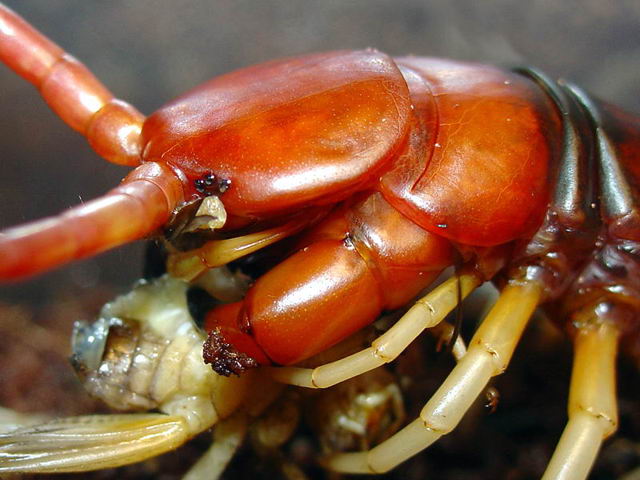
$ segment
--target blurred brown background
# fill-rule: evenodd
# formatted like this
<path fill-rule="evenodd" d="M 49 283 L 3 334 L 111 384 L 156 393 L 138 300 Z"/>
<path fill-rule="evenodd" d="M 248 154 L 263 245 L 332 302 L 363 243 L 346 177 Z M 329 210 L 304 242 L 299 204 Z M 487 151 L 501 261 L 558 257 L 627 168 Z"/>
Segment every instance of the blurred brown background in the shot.
<path fill-rule="evenodd" d="M 324 50 L 374 47 L 397 56 L 407 54 L 442 56 L 498 63 L 530 63 L 555 76 L 566 76 L 596 94 L 635 111 L 640 111 L 640 2 L 636 0 L 511 1 L 341 0 L 319 1 L 259 0 L 152 0 L 118 1 L 56 0 L 24 1 L 10 0 L 5 2 L 83 62 L 116 94 L 148 114 L 168 100 L 215 75 L 247 65 L 279 57 Z M 31 87 L 4 68 L 0 76 L 0 228 L 56 213 L 83 200 L 96 197 L 116 184 L 126 171 L 98 159 L 81 138 L 56 119 Z M 41 303 L 52 290 L 84 289 L 103 283 L 126 287 L 139 275 L 140 253 L 135 247 L 119 250 L 72 266 L 17 286 L 0 288 L 0 298 Z"/>
<path fill-rule="evenodd" d="M 373 47 L 395 55 L 433 55 L 505 64 L 524 63 L 535 65 L 553 76 L 567 77 L 599 96 L 640 113 L 640 0 L 507 1 L 345 0 L 316 1 L 262 0 L 142 0 L 120 1 L 60 0 L 5 0 L 8 5 L 82 61 L 117 95 L 147 114 L 180 93 L 222 72 L 270 59 L 316 51 Z M 126 290 L 141 275 L 142 245 L 125 247 L 16 285 L 0 286 L 0 336 L 5 347 L 0 349 L 0 404 L 33 411 L 46 410 L 67 413 L 90 410 L 93 406 L 67 401 L 77 398 L 76 384 L 63 360 L 49 361 L 47 354 L 64 358 L 70 321 L 92 315 L 107 297 Z M 570 365 L 566 342 L 553 343 L 554 351 L 531 334 L 517 353 L 511 370 L 498 381 L 504 401 L 496 414 L 442 440 L 427 468 L 415 462 L 417 472 L 440 470 L 440 478 L 505 478 L 534 478 L 543 468 L 563 426 Z M 98 196 L 115 185 L 127 170 L 99 160 L 81 138 L 54 117 L 31 86 L 0 66 L 0 228 L 51 215 L 81 201 Z M 608 444 L 594 478 L 613 478 L 639 464 L 640 402 L 637 371 L 627 364 L 621 378 L 621 429 L 616 441 Z M 40 330 L 34 334 L 16 333 L 30 322 L 33 310 L 41 325 L 59 325 L 53 333 Z M 455 468 L 472 458 L 486 470 Z M 54 382 L 64 394 L 50 395 L 46 381 Z M 519 470 L 508 470 L 517 463 Z"/>

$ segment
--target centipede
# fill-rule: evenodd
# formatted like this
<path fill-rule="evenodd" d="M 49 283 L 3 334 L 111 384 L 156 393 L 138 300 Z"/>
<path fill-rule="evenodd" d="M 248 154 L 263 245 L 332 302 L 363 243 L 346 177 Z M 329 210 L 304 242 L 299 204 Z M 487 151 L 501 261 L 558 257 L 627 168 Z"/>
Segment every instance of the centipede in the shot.
<path fill-rule="evenodd" d="M 81 375 L 108 359 L 107 384 L 93 393 L 117 409 L 155 410 L 159 413 L 63 420 L 9 432 L 0 437 L 0 472 L 65 472 L 118 466 L 162 454 L 252 405 L 244 401 L 250 380 L 261 390 L 283 385 L 303 389 L 330 389 L 396 361 L 425 331 L 442 329 L 447 316 L 481 285 L 491 282 L 500 294 L 465 344 L 456 326 L 449 342 L 457 363 L 415 417 L 387 438 L 360 451 L 328 451 L 319 461 L 324 469 L 345 474 L 382 474 L 391 470 L 452 432 L 495 377 L 507 372 L 512 356 L 535 312 L 544 313 L 574 346 L 567 423 L 544 474 L 543 479 L 586 479 L 604 441 L 617 431 L 616 362 L 619 352 L 637 362 L 640 355 L 640 217 L 640 118 L 591 94 L 570 81 L 556 79 L 531 66 L 504 67 L 432 57 L 391 56 L 375 49 L 330 51 L 274 60 L 221 75 L 188 91 L 147 116 L 114 95 L 80 62 L 7 7 L 0 6 L 0 61 L 35 87 L 53 112 L 106 161 L 132 169 L 119 184 L 104 195 L 47 218 L 0 231 L 0 282 L 12 283 L 141 239 L 154 238 L 164 249 L 167 287 L 137 286 L 122 309 L 107 305 L 95 330 L 91 330 L 74 359 Z M 200 330 L 155 319 L 137 305 L 139 296 L 151 305 L 165 294 L 183 305 L 186 286 L 200 286 L 219 299 L 203 314 Z M 321 364 L 307 362 L 353 336 L 386 313 L 402 310 L 404 314 L 365 347 Z M 124 348 L 143 352 L 129 363 L 171 353 L 159 366 L 158 380 L 142 367 L 119 377 L 119 350 L 84 345 L 108 336 Z M 254 269 L 240 298 L 227 298 L 216 282 L 222 269 Z M 175 356 L 188 363 L 173 386 L 169 380 L 178 368 Z M 118 432 L 113 441 L 102 442 L 104 432 Z M 455 266 L 452 274 L 440 284 L 435 281 Z M 85 359 L 85 349 L 100 358 Z"/>

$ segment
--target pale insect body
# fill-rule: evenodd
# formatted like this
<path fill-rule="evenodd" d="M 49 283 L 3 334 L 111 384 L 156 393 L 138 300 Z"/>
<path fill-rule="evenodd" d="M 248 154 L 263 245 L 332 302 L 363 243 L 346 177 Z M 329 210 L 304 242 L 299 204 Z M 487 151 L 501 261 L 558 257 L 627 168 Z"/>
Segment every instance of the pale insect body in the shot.
<path fill-rule="evenodd" d="M 255 416 L 275 398 L 282 387 L 257 371 L 241 377 L 223 377 L 216 374 L 202 362 L 203 333 L 195 326 L 189 314 L 186 301 L 186 284 L 166 276 L 150 283 L 142 281 L 129 293 L 106 305 L 93 325 L 78 325 L 75 332 L 73 361 L 89 392 L 119 410 L 156 410 L 162 413 L 137 413 L 117 415 L 96 415 L 64 419 L 4 434 L 0 440 L 0 472 L 55 472 L 96 470 L 137 462 L 173 449 L 232 414 Z"/>

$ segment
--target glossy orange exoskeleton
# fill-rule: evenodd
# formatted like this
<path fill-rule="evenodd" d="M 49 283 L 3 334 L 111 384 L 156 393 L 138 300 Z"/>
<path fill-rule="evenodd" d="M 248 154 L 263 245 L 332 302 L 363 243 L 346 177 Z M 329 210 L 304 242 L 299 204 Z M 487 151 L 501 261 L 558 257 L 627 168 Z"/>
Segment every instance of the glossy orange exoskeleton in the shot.
<path fill-rule="evenodd" d="M 470 349 L 415 422 L 370 452 L 337 455 L 326 462 L 331 469 L 353 472 L 383 472 L 450 431 L 492 376 L 503 372 L 532 311 L 542 303 L 575 338 L 576 351 L 569 424 L 548 470 L 548 478 L 561 478 L 568 464 L 578 479 L 585 477 L 600 444 L 616 427 L 613 363 L 620 339 L 637 351 L 640 229 L 637 196 L 640 179 L 640 119 L 593 99 L 574 85 L 554 83 L 533 69 L 507 70 L 476 64 L 422 57 L 392 58 L 375 50 L 330 52 L 270 62 L 221 76 L 183 95 L 146 118 L 129 105 L 114 98 L 87 69 L 5 7 L 0 7 L 0 59 L 39 89 L 47 103 L 107 160 L 136 167 L 118 187 L 100 198 L 58 216 L 0 232 L 0 278 L 13 281 L 157 232 L 184 205 L 214 202 L 227 218 L 217 240 L 169 256 L 169 273 L 191 280 L 210 268 L 250 251 L 297 233 L 290 255 L 255 282 L 243 301 L 214 308 L 207 316 L 204 359 L 220 374 L 240 373 L 259 364 L 292 365 L 328 348 L 375 319 L 383 311 L 404 307 L 459 257 L 465 265 L 458 276 L 426 296 L 368 350 L 314 370 L 286 367 L 271 372 L 281 382 L 323 388 L 394 359 L 423 329 L 436 325 L 460 300 L 483 281 L 494 279 L 503 287 L 501 297 L 472 340 Z"/>

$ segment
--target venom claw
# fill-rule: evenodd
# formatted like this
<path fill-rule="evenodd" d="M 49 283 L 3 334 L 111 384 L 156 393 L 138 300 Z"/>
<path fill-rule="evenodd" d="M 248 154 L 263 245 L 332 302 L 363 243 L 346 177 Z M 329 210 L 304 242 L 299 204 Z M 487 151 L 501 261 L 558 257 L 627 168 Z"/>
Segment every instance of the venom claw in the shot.
<path fill-rule="evenodd" d="M 219 329 L 215 329 L 210 332 L 203 346 L 203 358 L 206 364 L 211 364 L 213 370 L 218 374 L 227 377 L 233 374 L 238 376 L 248 369 L 257 367 L 258 363 L 255 359 L 235 349 L 235 347 L 225 341 Z"/>

